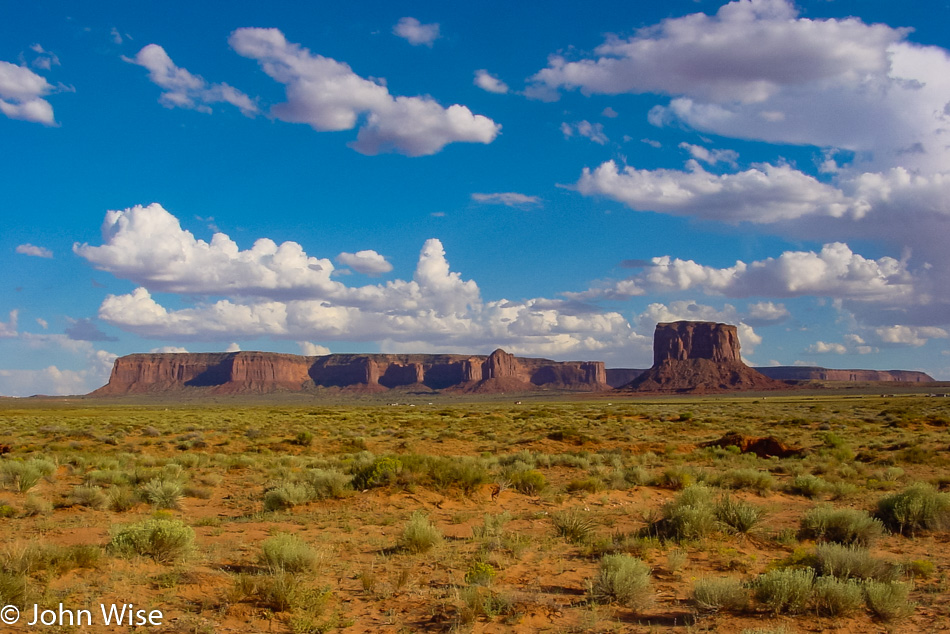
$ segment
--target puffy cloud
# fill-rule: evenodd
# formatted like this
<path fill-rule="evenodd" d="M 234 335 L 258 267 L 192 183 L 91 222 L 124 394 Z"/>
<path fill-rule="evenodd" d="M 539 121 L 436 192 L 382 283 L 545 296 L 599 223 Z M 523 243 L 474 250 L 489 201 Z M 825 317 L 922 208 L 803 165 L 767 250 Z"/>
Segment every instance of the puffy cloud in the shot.
<path fill-rule="evenodd" d="M 119 328 L 150 338 L 204 341 L 230 341 L 266 337 L 296 341 L 381 341 L 386 349 L 489 351 L 498 345 L 519 353 L 563 356 L 596 354 L 626 365 L 631 356 L 648 355 L 651 339 L 634 331 L 624 316 L 572 301 L 543 299 L 483 301 L 476 283 L 451 270 L 441 241 L 429 238 L 422 247 L 411 281 L 395 280 L 380 284 L 351 288 L 329 278 L 334 268 L 327 260 L 307 256 L 299 245 L 258 240 L 252 249 L 242 251 L 223 234 L 216 234 L 209 244 L 181 228 L 176 219 L 158 205 L 107 213 L 101 246 L 75 245 L 76 252 L 99 268 L 142 285 L 128 294 L 108 295 L 100 305 L 98 318 Z M 194 306 L 173 310 L 160 303 L 153 290 L 202 297 Z M 206 297 L 224 295 L 215 301 Z"/>
<path fill-rule="evenodd" d="M 736 151 L 724 149 L 715 149 L 711 150 L 702 146 L 695 145 L 684 142 L 679 144 L 679 147 L 687 151 L 693 159 L 704 162 L 710 165 L 714 165 L 720 162 L 723 162 L 736 167 L 739 156 Z"/>
<path fill-rule="evenodd" d="M 591 123 L 585 120 L 571 124 L 565 122 L 561 124 L 561 131 L 567 139 L 575 134 L 579 136 L 587 138 L 600 145 L 605 145 L 609 140 L 603 130 L 603 124 L 599 123 Z"/>
<path fill-rule="evenodd" d="M 364 114 L 365 119 L 351 147 L 364 154 L 373 155 L 385 152 L 396 152 L 410 156 L 430 155 L 439 152 L 445 145 L 455 142 L 492 143 L 501 128 L 487 117 L 472 114 L 468 108 L 457 104 L 445 108 L 429 97 L 393 97 L 383 84 L 360 77 L 348 65 L 311 52 L 297 44 L 288 42 L 278 29 L 242 28 L 232 33 L 228 42 L 238 54 L 257 60 L 266 74 L 286 87 L 287 102 L 272 107 L 271 114 L 284 121 L 307 124 L 319 131 L 349 130 L 355 127 Z"/>
<path fill-rule="evenodd" d="M 362 250 L 355 253 L 342 252 L 337 256 L 336 260 L 340 263 L 351 268 L 357 272 L 373 276 L 377 276 L 391 271 L 393 267 L 384 257 L 375 251 L 371 250 Z"/>
<path fill-rule="evenodd" d="M 763 102 L 783 88 L 818 83 L 856 83 L 869 74 L 885 72 L 888 66 L 887 47 L 902 39 L 907 32 L 882 25 L 866 25 L 854 18 L 842 20 L 812 20 L 797 18 L 795 8 L 785 0 L 739 0 L 723 5 L 714 17 L 699 13 L 665 20 L 656 26 L 642 29 L 633 37 L 626 39 L 611 37 L 595 50 L 597 58 L 571 62 L 560 56 L 551 56 L 548 67 L 531 77 L 531 82 L 551 90 L 579 88 L 586 93 L 610 94 L 633 93 L 655 93 L 682 94 L 712 101 Z"/>
<path fill-rule="evenodd" d="M 502 193 L 473 193 L 471 197 L 473 201 L 485 204 L 499 204 L 511 207 L 525 207 L 541 205 L 543 201 L 538 197 L 512 192 L 506 192 Z"/>
<path fill-rule="evenodd" d="M 896 325 L 892 326 L 875 328 L 874 332 L 878 339 L 883 344 L 888 344 L 919 347 L 923 346 L 932 338 L 937 338 L 944 339 L 948 338 L 948 331 L 942 328 L 936 327 L 914 327 L 903 325 Z"/>
<path fill-rule="evenodd" d="M 865 208 L 851 201 L 837 189 L 786 165 L 762 164 L 741 172 L 721 175 L 708 172 L 694 159 L 687 162 L 688 171 L 664 169 L 640 170 L 627 166 L 621 171 L 613 160 L 607 161 L 592 171 L 585 167 L 575 188 L 584 195 L 601 195 L 620 202 L 637 211 L 651 211 L 728 222 L 772 223 L 817 214 L 839 217 L 849 214 L 855 217 Z"/>
<path fill-rule="evenodd" d="M 184 354 L 189 352 L 186 348 L 178 346 L 162 346 L 150 350 L 150 353 L 163 353 Z"/>
<path fill-rule="evenodd" d="M 739 261 L 732 267 L 718 268 L 698 264 L 691 260 L 674 259 L 668 256 L 653 258 L 652 265 L 637 278 L 638 283 L 651 289 L 682 290 L 699 287 L 708 292 L 737 297 L 755 296 L 790 297 L 807 295 L 826 296 L 863 301 L 880 301 L 895 302 L 911 299 L 914 290 L 913 280 L 904 263 L 886 256 L 875 260 L 853 253 L 847 245 L 842 243 L 828 243 L 819 251 L 787 251 L 778 257 L 746 263 Z"/>
<path fill-rule="evenodd" d="M 440 37 L 440 25 L 437 23 L 423 24 L 417 19 L 413 17 L 402 17 L 393 28 L 393 34 L 406 40 L 414 46 L 423 45 L 431 47 L 436 39 Z"/>
<path fill-rule="evenodd" d="M 33 245 L 29 243 L 25 243 L 17 246 L 15 250 L 17 254 L 22 254 L 36 257 L 47 258 L 53 258 L 53 254 L 50 249 Z"/>
<path fill-rule="evenodd" d="M 156 202 L 146 207 L 138 206 L 121 211 L 108 211 L 102 226 L 103 246 L 73 245 L 74 252 L 100 269 L 156 290 L 186 294 L 297 295 L 326 295 L 342 289 L 342 285 L 329 279 L 334 268 L 329 259 L 309 257 L 298 243 L 288 242 L 279 245 L 268 239 L 257 240 L 250 250 L 242 250 L 224 233 L 215 233 L 210 242 L 196 239 L 192 233 L 181 228 L 179 220 Z"/>
<path fill-rule="evenodd" d="M 134 58 L 122 57 L 125 61 L 144 67 L 149 71 L 149 79 L 165 91 L 159 98 L 160 103 L 166 107 L 191 109 L 206 113 L 212 112 L 209 104 L 224 102 L 238 107 L 245 116 L 253 116 L 259 113 L 257 105 L 252 99 L 242 92 L 225 83 L 209 83 L 203 78 L 175 65 L 164 49 L 156 44 L 149 44 L 141 49 Z"/>
<path fill-rule="evenodd" d="M 53 91 L 53 87 L 41 76 L 33 72 L 24 66 L 19 66 L 0 60 L 0 111 L 9 118 L 39 123 L 49 126 L 56 126 L 52 105 L 42 98 Z"/>
<path fill-rule="evenodd" d="M 743 320 L 747 323 L 753 326 L 761 326 L 779 323 L 789 318 L 792 315 L 782 303 L 776 304 L 770 301 L 748 304 Z"/>
<path fill-rule="evenodd" d="M 491 74 L 485 69 L 480 69 L 475 72 L 474 84 L 485 91 L 498 94 L 506 94 L 509 90 L 508 85 L 495 76 Z"/>
<path fill-rule="evenodd" d="M 299 341 L 297 343 L 300 348 L 302 354 L 306 356 L 323 356 L 331 354 L 330 349 L 325 346 L 306 341 Z"/>
<path fill-rule="evenodd" d="M 818 341 L 806 348 L 805 352 L 812 354 L 826 354 L 830 353 L 842 355 L 847 353 L 848 351 L 845 345 L 838 343 L 827 343 L 823 341 Z"/>
<path fill-rule="evenodd" d="M 232 342 L 225 348 L 225 352 L 237 352 L 241 351 L 241 347 L 238 343 L 234 342 Z"/>

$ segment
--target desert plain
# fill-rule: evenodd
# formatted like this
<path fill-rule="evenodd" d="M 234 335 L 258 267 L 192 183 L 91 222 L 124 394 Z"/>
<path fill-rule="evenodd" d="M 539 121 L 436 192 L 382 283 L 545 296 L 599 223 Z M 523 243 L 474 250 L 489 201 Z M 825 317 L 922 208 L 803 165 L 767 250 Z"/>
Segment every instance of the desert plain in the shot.
<path fill-rule="evenodd" d="M 28 618 L 34 607 L 86 609 L 115 604 L 162 612 L 162 623 L 124 629 L 154 632 L 828 632 L 934 632 L 950 630 L 949 456 L 950 400 L 912 389 L 886 394 L 856 387 L 850 390 L 630 398 L 537 394 L 521 398 L 402 394 L 397 404 L 373 395 L 329 404 L 298 399 L 5 399 L 0 402 L 4 453 L 0 462 L 0 599 Z M 762 457 L 735 446 L 703 446 L 731 432 L 750 438 L 771 436 L 798 453 Z M 39 628 L 50 631 L 114 631 L 95 616 L 92 625 L 59 623 Z M 36 631 L 22 621 L 4 631 Z"/>

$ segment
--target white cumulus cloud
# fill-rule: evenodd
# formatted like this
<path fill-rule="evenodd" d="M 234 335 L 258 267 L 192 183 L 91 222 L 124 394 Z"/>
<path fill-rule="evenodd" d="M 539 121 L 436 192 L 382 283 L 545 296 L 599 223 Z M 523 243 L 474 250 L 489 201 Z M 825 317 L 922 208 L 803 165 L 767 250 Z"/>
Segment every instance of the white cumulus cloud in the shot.
<path fill-rule="evenodd" d="M 485 91 L 497 94 L 506 94 L 509 90 L 508 85 L 495 76 L 491 74 L 485 69 L 480 69 L 475 72 L 474 84 Z"/>
<path fill-rule="evenodd" d="M 19 66 L 5 61 L 0 61 L 0 111 L 9 118 L 44 124 L 48 126 L 55 126 L 56 122 L 51 104 L 43 98 L 54 90 L 53 86 L 48 83 L 46 79 L 23 66 Z"/>
<path fill-rule="evenodd" d="M 337 262 L 349 267 L 360 273 L 375 276 L 390 272 L 394 267 L 387 261 L 385 257 L 372 250 L 362 250 L 355 253 L 342 252 L 336 258 Z"/>
<path fill-rule="evenodd" d="M 308 356 L 323 356 L 331 354 L 330 349 L 325 346 L 306 341 L 299 341 L 297 343 L 303 355 Z"/>
<path fill-rule="evenodd" d="M 424 24 L 414 17 L 402 17 L 393 28 L 393 34 L 406 40 L 414 46 L 423 45 L 431 47 L 436 39 L 440 37 L 440 25 L 436 23 Z"/>
<path fill-rule="evenodd" d="M 276 81 L 286 86 L 287 101 L 271 107 L 271 113 L 283 121 L 307 124 L 319 131 L 351 130 L 365 117 L 352 147 L 363 154 L 372 155 L 387 152 L 395 152 L 410 156 L 434 155 L 449 143 L 462 142 L 491 143 L 500 131 L 500 126 L 487 117 L 473 114 L 467 107 L 456 104 L 445 108 L 429 97 L 394 97 L 384 84 L 358 76 L 347 64 L 313 53 L 297 44 L 289 42 L 278 29 L 242 28 L 232 33 L 229 40 L 231 46 L 240 55 L 257 60 L 264 72 Z"/>
<path fill-rule="evenodd" d="M 203 78 L 175 65 L 162 46 L 150 44 L 141 49 L 134 58 L 122 57 L 125 61 L 144 67 L 149 71 L 149 79 L 164 90 L 159 99 L 160 103 L 166 107 L 191 109 L 206 113 L 211 113 L 210 103 L 228 103 L 237 107 L 247 116 L 255 116 L 259 111 L 256 103 L 244 93 L 225 83 L 209 83 Z"/>
<path fill-rule="evenodd" d="M 31 256 L 45 258 L 53 258 L 53 254 L 51 250 L 47 248 L 33 245 L 29 243 L 25 243 L 17 246 L 15 250 L 16 253 Z"/>

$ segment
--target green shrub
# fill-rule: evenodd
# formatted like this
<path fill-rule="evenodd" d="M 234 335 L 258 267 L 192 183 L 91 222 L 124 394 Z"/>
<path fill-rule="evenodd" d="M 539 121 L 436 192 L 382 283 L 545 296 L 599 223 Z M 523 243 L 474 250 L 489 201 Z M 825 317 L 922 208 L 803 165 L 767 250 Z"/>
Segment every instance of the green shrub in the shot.
<path fill-rule="evenodd" d="M 75 486 L 68 497 L 68 502 L 73 505 L 82 506 L 95 509 L 102 509 L 106 507 L 108 503 L 108 499 L 104 492 L 98 487 L 90 486 Z"/>
<path fill-rule="evenodd" d="M 465 575 L 465 582 L 469 584 L 480 585 L 490 585 L 492 581 L 497 574 L 493 566 L 486 562 L 477 560 L 469 568 Z"/>
<path fill-rule="evenodd" d="M 130 525 L 119 527 L 114 531 L 108 549 L 121 556 L 129 557 L 137 555 L 149 557 L 160 563 L 167 563 L 183 558 L 192 550 L 195 534 L 192 529 L 179 520 L 169 519 L 152 519 Z"/>
<path fill-rule="evenodd" d="M 330 596 L 329 588 L 317 589 L 305 583 L 301 576 L 287 572 L 278 572 L 273 574 L 261 575 L 238 575 L 235 579 L 231 594 L 232 600 L 252 602 L 258 606 L 276 612 L 297 611 L 315 617 L 321 614 Z"/>
<path fill-rule="evenodd" d="M 319 557 L 308 544 L 294 534 L 281 533 L 265 540 L 262 544 L 261 562 L 273 572 L 302 572 L 315 569 Z"/>
<path fill-rule="evenodd" d="M 723 610 L 736 612 L 745 610 L 749 601 L 749 592 L 741 580 L 729 577 L 723 578 L 701 578 L 696 581 L 693 589 L 692 600 L 697 609 L 703 612 L 716 612 Z"/>
<path fill-rule="evenodd" d="M 776 484 L 775 478 L 768 472 L 755 469 L 734 469 L 726 472 L 717 478 L 716 484 L 722 487 L 727 488 L 741 490 L 751 490 L 761 494 L 772 490 Z"/>
<path fill-rule="evenodd" d="M 877 516 L 891 531 L 911 536 L 927 530 L 944 530 L 950 525 L 950 495 L 939 492 L 927 483 L 916 483 L 899 493 L 884 497 L 878 503 Z"/>
<path fill-rule="evenodd" d="M 28 516 L 45 515 L 51 513 L 53 510 L 53 505 L 48 501 L 42 498 L 33 495 L 29 495 L 24 502 L 24 513 Z"/>
<path fill-rule="evenodd" d="M 814 557 L 814 567 L 819 574 L 844 579 L 849 578 L 887 580 L 894 579 L 900 572 L 899 567 L 871 556 L 868 550 L 857 546 L 846 546 L 835 543 L 823 543 L 816 547 Z"/>
<path fill-rule="evenodd" d="M 310 431 L 304 430 L 297 433 L 295 437 L 292 441 L 295 445 L 306 447 L 308 447 L 312 444 L 314 437 Z"/>
<path fill-rule="evenodd" d="M 514 471 L 507 477 L 514 488 L 525 495 L 538 495 L 547 487 L 547 480 L 542 472 L 532 469 Z"/>
<path fill-rule="evenodd" d="M 149 481 L 141 487 L 142 494 L 147 501 L 156 509 L 162 510 L 169 509 L 180 509 L 180 501 L 183 495 L 183 489 L 182 484 L 175 480 L 169 480 L 162 478 L 156 478 Z"/>
<path fill-rule="evenodd" d="M 585 478 L 573 480 L 567 484 L 566 489 L 567 493 L 581 492 L 592 493 L 596 493 L 604 490 L 607 487 L 601 479 L 593 476 L 589 476 Z"/>
<path fill-rule="evenodd" d="M 892 581 L 888 582 L 868 581 L 863 584 L 865 601 L 868 608 L 875 616 L 884 621 L 891 621 L 905 616 L 913 611 L 914 605 L 908 599 L 911 586 L 907 583 Z"/>
<path fill-rule="evenodd" d="M 806 608 L 812 595 L 815 573 L 809 569 L 780 569 L 768 572 L 758 577 L 754 583 L 754 590 L 755 598 L 776 614 L 784 613 L 795 614 L 803 612 Z"/>
<path fill-rule="evenodd" d="M 21 609 L 25 607 L 27 592 L 26 578 L 24 574 L 16 574 L 0 570 L 0 602 L 4 605 L 12 605 L 20 607 Z"/>
<path fill-rule="evenodd" d="M 387 457 L 380 457 L 375 459 L 369 464 L 356 471 L 352 481 L 353 488 L 357 490 L 365 490 L 371 488 L 388 486 L 395 483 L 403 468 L 403 462 L 397 458 Z"/>
<path fill-rule="evenodd" d="M 402 532 L 397 544 L 400 549 L 415 553 L 425 552 L 442 542 L 442 534 L 436 527 L 432 525 L 427 515 L 419 510 L 411 515 Z"/>
<path fill-rule="evenodd" d="M 747 534 L 760 524 L 765 515 L 765 511 L 759 507 L 744 501 L 735 499 L 730 496 L 724 496 L 717 501 L 714 512 L 716 519 L 731 532 L 742 534 Z"/>
<path fill-rule="evenodd" d="M 597 524 L 590 515 L 576 510 L 571 511 L 555 513 L 551 516 L 555 531 L 558 536 L 565 538 L 569 542 L 577 544 L 586 543 L 590 541 Z"/>
<path fill-rule="evenodd" d="M 111 488 L 108 493 L 108 508 L 113 511 L 122 512 L 130 510 L 136 506 L 140 501 L 138 494 L 129 487 L 122 486 Z"/>
<path fill-rule="evenodd" d="M 702 538 L 713 532 L 716 527 L 715 509 L 708 488 L 700 484 L 688 487 L 661 508 L 659 517 L 648 522 L 647 533 L 658 537 L 682 541 Z"/>
<path fill-rule="evenodd" d="M 591 587 L 591 598 L 595 601 L 603 603 L 617 603 L 634 610 L 639 610 L 647 606 L 651 602 L 653 595 L 649 566 L 640 559 L 624 554 L 606 555 L 602 558 L 598 574 Z"/>
<path fill-rule="evenodd" d="M 345 475 L 337 471 L 320 469 L 310 469 L 305 473 L 304 481 L 311 491 L 311 498 L 316 499 L 341 498 L 346 495 L 349 482 L 349 478 Z"/>
<path fill-rule="evenodd" d="M 861 583 L 853 579 L 842 579 L 826 576 L 817 578 L 814 584 L 814 605 L 818 614 L 825 616 L 845 616 L 859 609 L 864 603 L 864 595 Z"/>
<path fill-rule="evenodd" d="M 473 527 L 473 537 L 477 539 L 499 540 L 505 535 L 505 525 L 511 520 L 512 516 L 508 511 L 493 515 L 488 513 L 484 514 L 482 525 Z"/>
<path fill-rule="evenodd" d="M 295 506 L 307 503 L 310 499 L 311 493 L 309 488 L 302 484 L 290 483 L 282 483 L 276 487 L 265 492 L 263 502 L 264 510 L 269 512 L 272 511 L 285 510 Z"/>
<path fill-rule="evenodd" d="M 820 477 L 809 474 L 804 474 L 795 477 L 786 489 L 791 493 L 811 498 L 817 498 L 831 490 L 829 483 Z"/>
<path fill-rule="evenodd" d="M 868 546 L 883 533 L 883 524 L 878 520 L 871 517 L 866 511 L 855 509 L 838 509 L 826 506 L 818 506 L 805 514 L 800 523 L 799 537 L 803 539 L 811 539 L 828 541 L 848 545 Z"/>
<path fill-rule="evenodd" d="M 682 467 L 676 466 L 665 469 L 656 479 L 654 483 L 658 486 L 680 490 L 684 489 L 696 483 L 697 479 L 693 470 L 687 467 Z"/>
<path fill-rule="evenodd" d="M 10 573 L 30 575 L 43 571 L 52 571 L 58 575 L 77 568 L 92 568 L 98 565 L 101 555 L 101 550 L 98 546 L 81 544 L 70 546 L 62 546 L 37 542 L 32 542 L 25 544 L 17 544 L 10 546 L 3 552 L 2 563 L 2 569 Z"/>
<path fill-rule="evenodd" d="M 21 492 L 27 492 L 37 484 L 44 476 L 51 473 L 46 465 L 52 465 L 49 461 L 33 459 L 25 461 L 6 461 L 0 464 L 0 478 L 6 488 Z"/>
<path fill-rule="evenodd" d="M 512 616 L 515 612 L 515 604 L 511 597 L 505 594 L 496 592 L 488 588 L 473 584 L 462 589 L 459 593 L 459 598 L 462 602 L 462 608 L 459 613 L 463 622 L 470 623 L 481 617 L 492 619 L 501 616 Z"/>

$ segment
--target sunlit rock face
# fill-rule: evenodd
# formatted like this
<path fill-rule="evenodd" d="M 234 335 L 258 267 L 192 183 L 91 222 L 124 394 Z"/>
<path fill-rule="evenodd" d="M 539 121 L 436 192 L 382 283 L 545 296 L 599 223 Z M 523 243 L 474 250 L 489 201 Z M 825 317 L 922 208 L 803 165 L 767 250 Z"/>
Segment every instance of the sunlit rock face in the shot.
<path fill-rule="evenodd" d="M 162 393 L 186 390 L 224 394 L 312 391 L 321 388 L 339 388 L 351 391 L 382 392 L 396 388 L 485 392 L 527 391 L 539 389 L 598 391 L 609 389 L 603 362 L 557 362 L 545 359 L 517 357 L 499 349 L 489 355 L 395 354 L 335 354 L 313 357 L 263 352 L 133 354 L 117 359 L 108 384 L 92 393 L 97 396 Z"/>
<path fill-rule="evenodd" d="M 665 392 L 713 392 L 739 390 L 765 390 L 787 388 L 786 384 L 769 378 L 747 366 L 741 361 L 739 340 L 736 325 L 708 322 L 679 321 L 657 324 L 654 337 L 654 366 L 620 389 L 634 391 Z"/>

